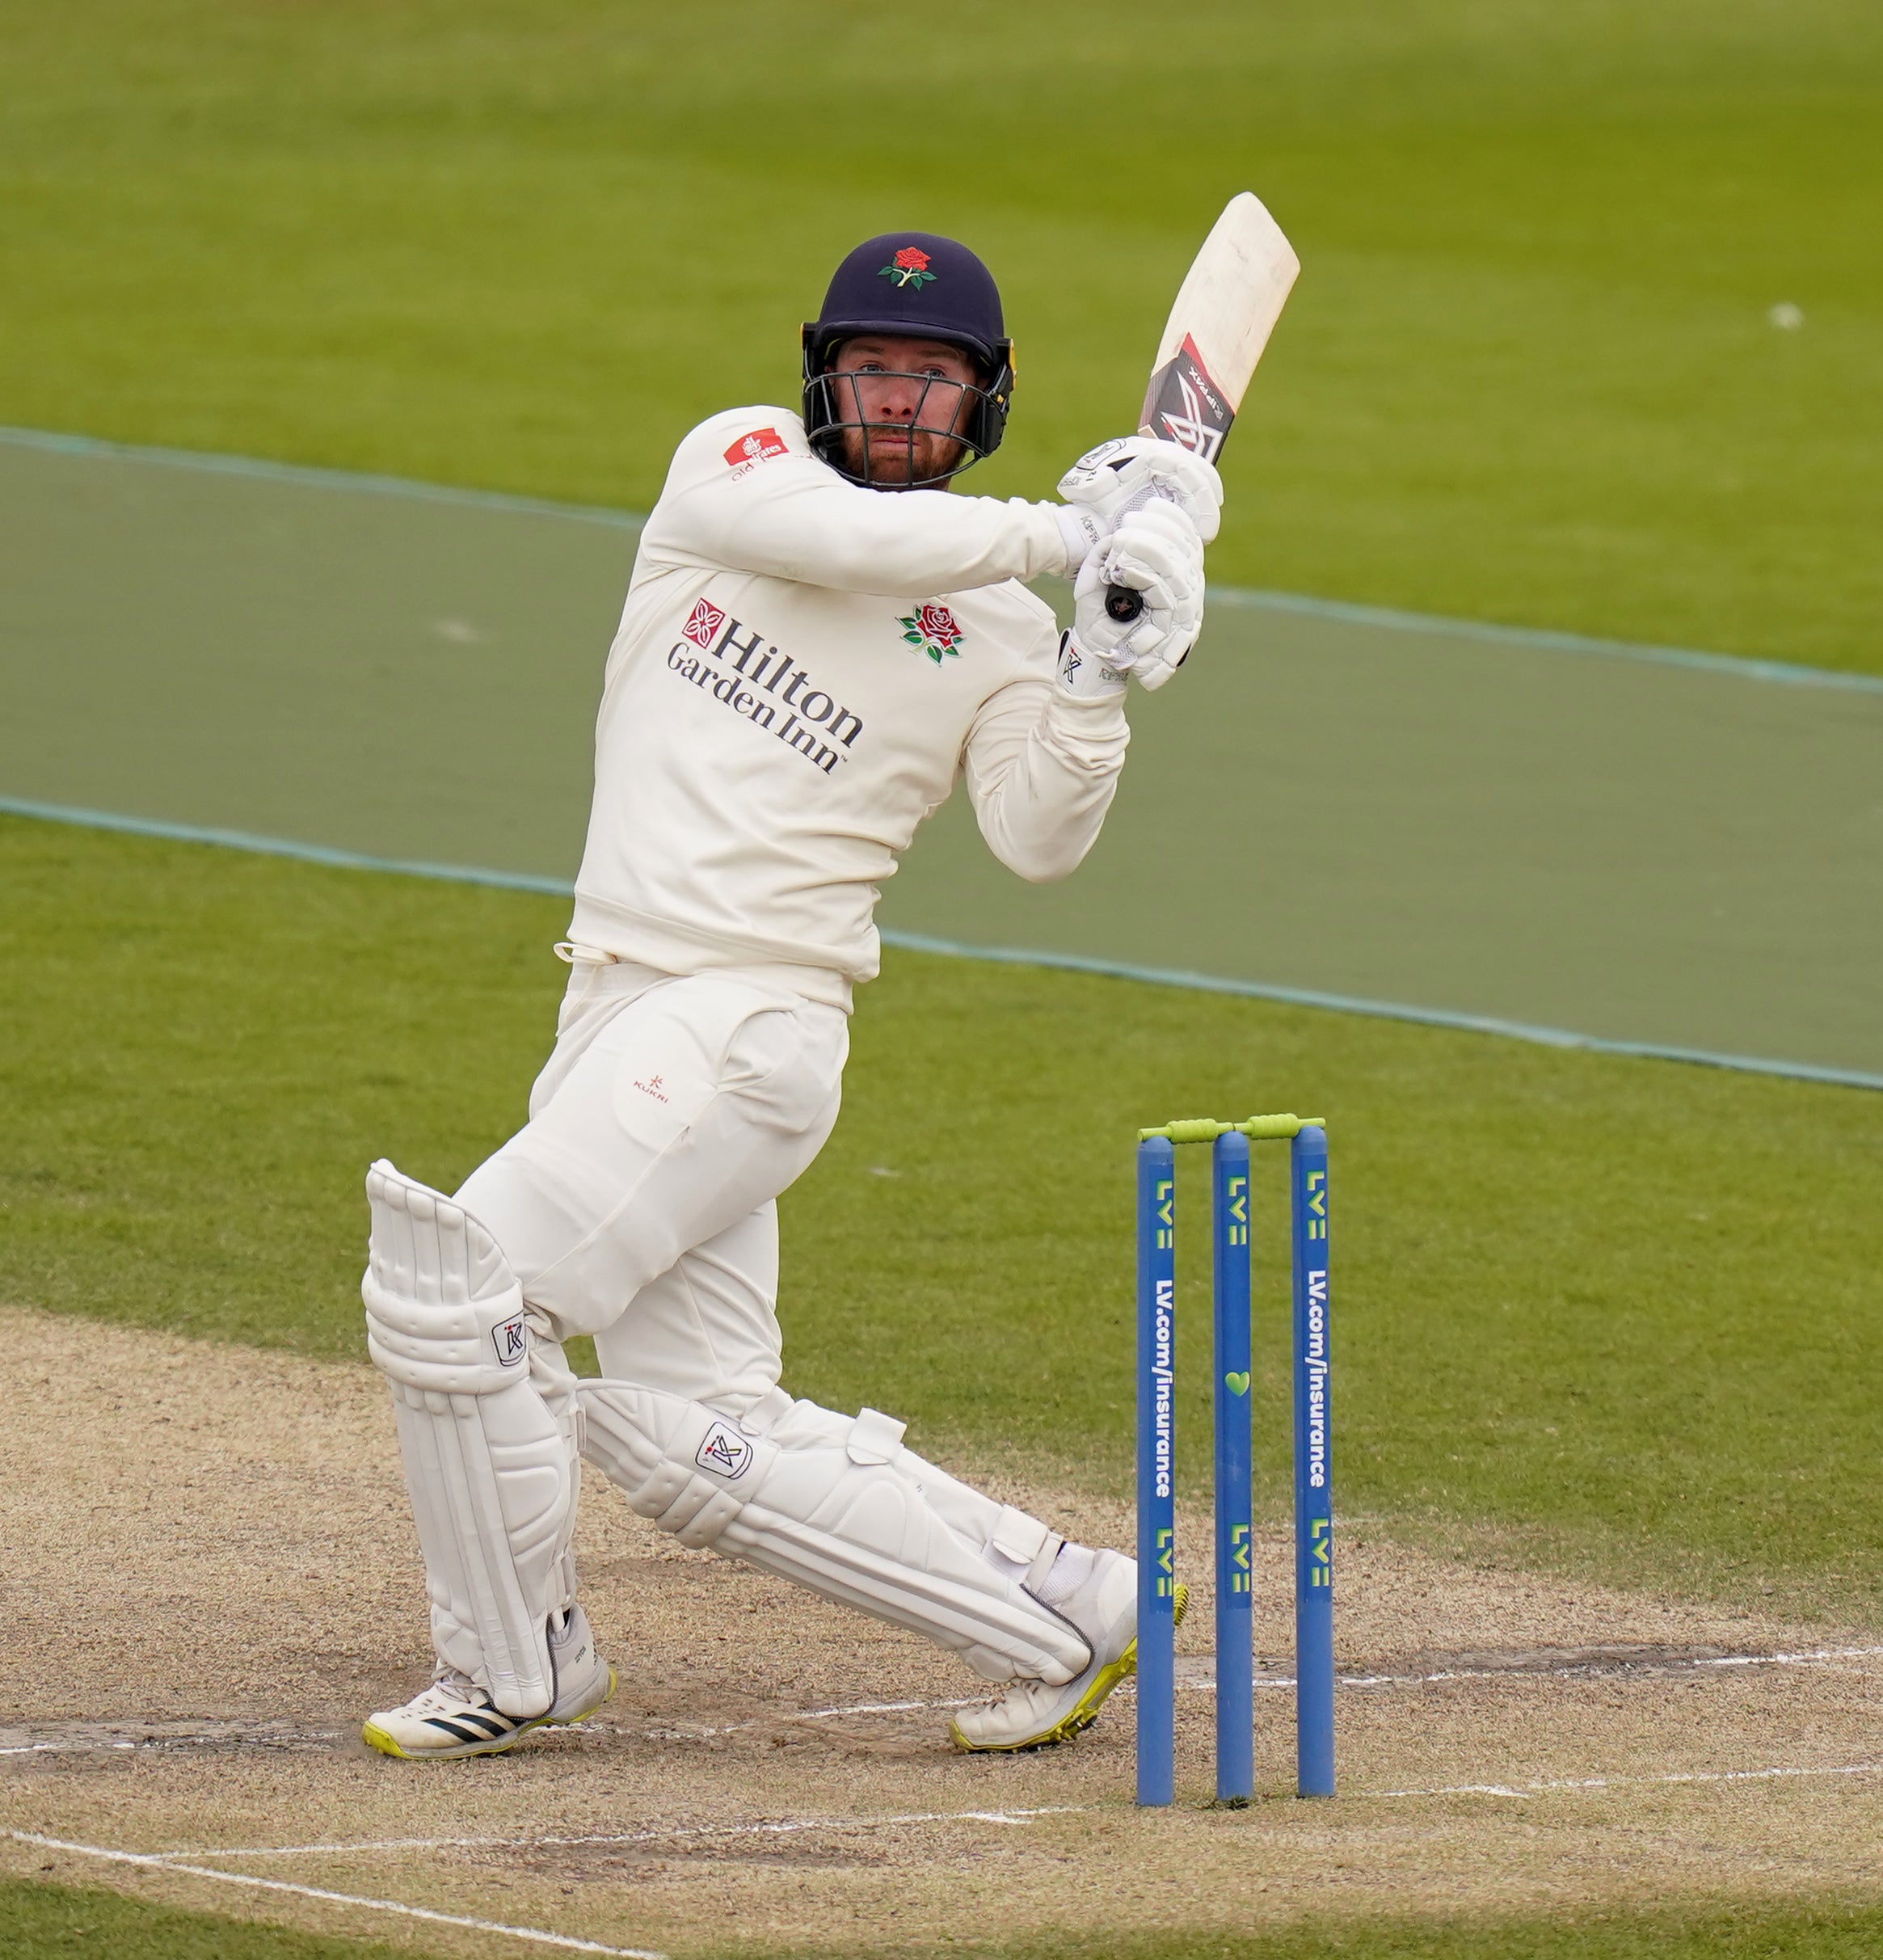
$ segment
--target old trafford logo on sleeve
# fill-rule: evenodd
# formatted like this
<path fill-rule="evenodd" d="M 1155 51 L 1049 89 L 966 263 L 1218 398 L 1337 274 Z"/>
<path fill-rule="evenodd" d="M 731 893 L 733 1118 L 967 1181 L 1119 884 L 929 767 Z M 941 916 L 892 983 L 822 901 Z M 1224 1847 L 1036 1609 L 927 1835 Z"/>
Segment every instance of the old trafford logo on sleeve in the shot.
<path fill-rule="evenodd" d="M 939 666 L 946 657 L 957 655 L 963 635 L 949 609 L 944 605 L 931 603 L 921 605 L 911 615 L 901 618 L 899 623 L 904 628 L 903 638 Z"/>

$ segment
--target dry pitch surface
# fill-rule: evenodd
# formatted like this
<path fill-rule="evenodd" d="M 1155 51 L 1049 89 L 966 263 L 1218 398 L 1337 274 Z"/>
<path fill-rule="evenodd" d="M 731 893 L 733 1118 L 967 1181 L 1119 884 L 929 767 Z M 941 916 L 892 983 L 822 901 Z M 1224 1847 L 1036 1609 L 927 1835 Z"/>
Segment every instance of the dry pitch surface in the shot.
<path fill-rule="evenodd" d="M 579 1543 L 588 1609 L 621 1675 L 616 1699 L 584 1728 L 533 1739 L 507 1757 L 423 1767 L 375 1757 L 356 1741 L 359 1715 L 411 1692 L 425 1669 L 419 1567 L 377 1378 L 355 1369 L 0 1309 L 9 1368 L 0 1461 L 11 1499 L 3 1583 L 15 1698 L 1 1720 L 5 1867 L 294 1924 L 411 1938 L 437 1952 L 925 1949 L 1072 1929 L 1235 1926 L 1425 1909 L 1504 1913 L 1704 1893 L 1821 1893 L 1883 1879 L 1883 1644 L 1873 1633 L 1797 1625 L 1431 1560 L 1350 1520 L 1341 1566 L 1342 1798 L 1308 1805 L 1288 1794 L 1291 1698 L 1283 1684 L 1257 1692 L 1264 1798 L 1242 1812 L 1209 1809 L 1207 1598 L 1199 1601 L 1179 1713 L 1183 1804 L 1163 1815 L 1133 1810 L 1129 1697 L 1076 1744 L 1029 1758 L 963 1759 L 946 1747 L 944 1710 L 975 1683 L 919 1642 L 659 1537 L 592 1478 Z M 1257 1633 L 1270 1680 L 1286 1676 L 1287 1541 L 1267 1539 Z M 1121 1540 L 1123 1511 L 1009 1486 L 1083 1534 Z"/>

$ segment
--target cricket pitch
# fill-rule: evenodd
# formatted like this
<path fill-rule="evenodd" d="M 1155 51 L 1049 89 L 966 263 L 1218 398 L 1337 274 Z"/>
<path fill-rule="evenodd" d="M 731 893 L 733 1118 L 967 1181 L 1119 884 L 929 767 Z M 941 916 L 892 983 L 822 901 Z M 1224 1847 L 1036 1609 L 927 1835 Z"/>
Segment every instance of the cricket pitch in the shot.
<path fill-rule="evenodd" d="M 621 1688 L 587 1725 L 531 1738 L 505 1757 L 419 1766 L 373 1756 L 356 1739 L 360 1716 L 414 1691 L 426 1671 L 421 1579 L 380 1381 L 371 1372 L 6 1309 L 0 1317 L 13 1355 L 0 1458 L 16 1501 L 6 1590 L 16 1666 L 0 1730 L 0 1848 L 7 1870 L 448 1953 L 973 1952 L 1063 1932 L 1230 1928 L 1427 1911 L 1497 1916 L 1724 1895 L 1764 1899 L 1872 1887 L 1883 1875 L 1883 1638 L 1434 1560 L 1359 1519 L 1344 1522 L 1340 1566 L 1340 1797 L 1319 1804 L 1293 1798 L 1287 1533 L 1270 1530 L 1257 1549 L 1257 1802 L 1241 1811 L 1211 1809 L 1207 1591 L 1180 1639 L 1177 1807 L 1147 1815 L 1131 1805 L 1133 1704 L 1126 1690 L 1078 1743 L 1029 1757 L 963 1758 L 945 1742 L 946 1712 L 977 1683 L 920 1641 L 659 1536 L 591 1473 L 577 1545 L 585 1600 Z M 1004 1493 L 1087 1536 L 1128 1543 L 1125 1509 L 1009 1483 Z M 1207 1529 L 1189 1520 L 1191 1580 L 1207 1579 Z"/>

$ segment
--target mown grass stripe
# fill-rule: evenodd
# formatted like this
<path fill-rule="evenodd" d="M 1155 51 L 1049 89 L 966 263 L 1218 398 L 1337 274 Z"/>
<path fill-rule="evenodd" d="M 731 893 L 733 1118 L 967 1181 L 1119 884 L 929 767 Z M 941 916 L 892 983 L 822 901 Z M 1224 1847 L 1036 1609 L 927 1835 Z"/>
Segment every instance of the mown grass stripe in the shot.
<path fill-rule="evenodd" d="M 1777 685 L 1883 693 L 1883 677 L 1787 662 L 1398 609 L 1264 588 L 1211 584 L 1211 601 L 1238 609 L 1267 609 L 1339 621 L 1388 632 L 1465 639 L 1531 650 L 1628 660 Z M 220 453 L 127 444 L 82 435 L 0 426 L 0 443 L 58 454 L 154 464 L 343 491 L 347 491 L 637 529 L 645 522 L 645 513 L 435 483 L 385 474 L 352 472 Z"/>
<path fill-rule="evenodd" d="M 1669 1044 L 1628 1041 L 1569 1030 L 1444 1010 L 1037 949 L 984 946 L 891 929 L 881 929 L 883 943 L 911 950 L 988 963 L 1055 969 L 1498 1036 L 1553 1047 L 1681 1063 L 1873 1090 L 1883 1090 L 1883 1075 L 1779 1058 L 1747 1056 Z M 297 841 L 0 796 L 0 813 L 293 858 L 335 868 L 377 871 L 563 896 L 573 896 L 571 883 L 527 873 L 378 857 Z"/>

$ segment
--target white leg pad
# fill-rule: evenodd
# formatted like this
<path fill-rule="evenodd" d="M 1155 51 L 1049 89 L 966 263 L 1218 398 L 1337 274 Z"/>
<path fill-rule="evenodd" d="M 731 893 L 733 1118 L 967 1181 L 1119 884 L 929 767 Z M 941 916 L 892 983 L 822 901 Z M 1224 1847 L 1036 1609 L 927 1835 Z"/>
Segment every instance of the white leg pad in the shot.
<path fill-rule="evenodd" d="M 799 1402 L 781 1417 L 769 1397 L 743 1425 L 701 1404 L 659 1390 L 608 1380 L 581 1382 L 576 1393 L 585 1413 L 585 1453 L 623 1490 L 632 1508 L 693 1547 L 711 1547 L 950 1648 L 990 1681 L 1024 1677 L 1063 1684 L 1088 1666 L 1090 1652 L 1079 1632 L 984 1558 L 977 1545 L 952 1528 L 906 1465 L 921 1464 L 901 1446 L 902 1425 L 873 1410 L 850 1419 Z"/>
<path fill-rule="evenodd" d="M 555 1693 L 547 1629 L 550 1616 L 573 1603 L 573 1572 L 568 1554 L 579 1478 L 575 1408 L 553 1409 L 542 1389 L 560 1385 L 548 1356 L 537 1356 L 519 1284 L 496 1242 L 474 1216 L 381 1160 L 367 1175 L 373 1223 L 369 1266 L 363 1283 L 371 1357 L 390 1381 L 401 1448 L 427 1573 L 433 1637 L 440 1659 L 484 1687 L 503 1713 L 526 1718 L 547 1711 Z"/>

